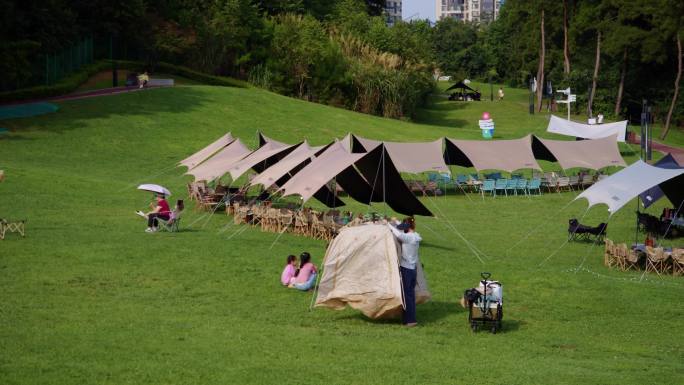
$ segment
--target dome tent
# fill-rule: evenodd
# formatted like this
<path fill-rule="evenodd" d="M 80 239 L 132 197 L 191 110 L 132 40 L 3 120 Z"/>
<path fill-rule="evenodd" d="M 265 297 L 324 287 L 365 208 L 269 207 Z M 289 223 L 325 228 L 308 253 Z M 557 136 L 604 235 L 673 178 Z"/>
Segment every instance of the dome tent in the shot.
<path fill-rule="evenodd" d="M 323 264 L 323 270 L 315 303 L 315 307 L 326 307 L 341 311 L 347 305 L 360 311 L 371 319 L 388 318 L 400 315 L 404 305 L 399 268 L 400 245 L 386 225 L 363 225 L 344 228 L 328 247 Z M 416 303 L 425 303 L 431 298 L 421 264 L 417 266 Z"/>

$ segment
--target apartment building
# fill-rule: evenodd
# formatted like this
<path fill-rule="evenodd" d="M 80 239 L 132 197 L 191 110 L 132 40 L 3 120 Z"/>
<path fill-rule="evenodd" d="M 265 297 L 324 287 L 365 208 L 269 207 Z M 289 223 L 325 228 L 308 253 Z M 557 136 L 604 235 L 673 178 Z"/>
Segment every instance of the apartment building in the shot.
<path fill-rule="evenodd" d="M 494 20 L 498 17 L 501 5 L 503 4 L 503 0 L 436 0 L 436 20 L 448 17 L 463 21 L 472 22 L 481 22 L 485 23 Z"/>
<path fill-rule="evenodd" d="M 387 0 L 385 3 L 385 13 L 387 24 L 391 26 L 402 20 L 402 0 Z"/>

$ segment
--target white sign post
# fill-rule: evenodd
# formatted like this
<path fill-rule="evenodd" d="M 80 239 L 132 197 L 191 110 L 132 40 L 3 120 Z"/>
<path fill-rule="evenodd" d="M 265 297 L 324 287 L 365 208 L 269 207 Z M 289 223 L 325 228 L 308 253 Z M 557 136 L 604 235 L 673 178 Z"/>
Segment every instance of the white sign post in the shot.
<path fill-rule="evenodd" d="M 571 94 L 571 91 L 569 87 L 567 89 L 563 90 L 556 91 L 564 94 L 568 96 L 569 97 L 565 100 L 559 100 L 556 102 L 560 103 L 567 104 L 567 111 L 568 115 L 567 120 L 570 120 L 571 108 L 570 102 L 576 102 L 576 94 Z"/>

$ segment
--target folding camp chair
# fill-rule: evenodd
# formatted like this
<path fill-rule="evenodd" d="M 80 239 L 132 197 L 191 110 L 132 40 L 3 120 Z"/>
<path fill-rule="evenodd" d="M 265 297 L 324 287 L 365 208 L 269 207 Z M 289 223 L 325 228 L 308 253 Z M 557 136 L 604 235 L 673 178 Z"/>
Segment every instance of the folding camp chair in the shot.
<path fill-rule="evenodd" d="M 517 178 L 512 178 L 507 181 L 506 190 L 506 195 L 509 190 L 512 194 L 517 195 L 517 184 L 519 179 Z"/>
<path fill-rule="evenodd" d="M 165 220 L 158 218 L 159 225 L 158 229 L 161 231 L 174 232 L 179 232 L 179 226 L 183 212 L 183 210 L 179 211 L 172 211 L 168 220 Z"/>
<path fill-rule="evenodd" d="M 607 225 L 606 223 L 600 223 L 597 227 L 592 227 L 580 224 L 576 218 L 569 219 L 568 234 L 568 240 L 577 240 L 600 241 L 604 239 L 606 233 Z"/>
<path fill-rule="evenodd" d="M 539 178 L 533 178 L 529 183 L 527 187 L 528 194 L 532 196 L 532 191 L 536 190 L 538 192 L 537 196 L 542 194 L 541 189 L 541 179 Z"/>
<path fill-rule="evenodd" d="M 528 187 L 528 183 L 527 179 L 522 178 L 517 180 L 516 189 L 516 193 L 517 195 L 517 191 L 521 191 L 523 194 L 528 195 L 529 195 Z"/>
<path fill-rule="evenodd" d="M 680 248 L 674 248 L 671 255 L 672 261 L 673 275 L 677 276 L 678 275 L 684 275 L 684 249 Z"/>
<path fill-rule="evenodd" d="M 16 221 L 10 222 L 4 219 L 0 219 L 0 240 L 4 239 L 7 232 L 15 233 L 19 233 L 23 237 L 25 237 L 25 220 Z"/>
<path fill-rule="evenodd" d="M 495 187 L 495 181 L 490 179 L 485 179 L 480 187 L 480 191 L 483 199 L 484 199 L 484 194 L 487 192 L 491 193 L 492 196 L 495 196 L 496 192 Z"/>
<path fill-rule="evenodd" d="M 497 179 L 495 183 L 495 197 L 497 192 L 498 193 L 499 190 L 503 190 L 505 195 L 507 196 L 507 192 L 508 180 L 504 178 L 499 178 L 501 179 Z"/>
<path fill-rule="evenodd" d="M 670 255 L 665 254 L 663 247 L 654 248 L 650 246 L 646 246 L 646 272 L 654 272 L 659 275 L 662 273 L 666 273 L 669 267 L 667 262 Z"/>

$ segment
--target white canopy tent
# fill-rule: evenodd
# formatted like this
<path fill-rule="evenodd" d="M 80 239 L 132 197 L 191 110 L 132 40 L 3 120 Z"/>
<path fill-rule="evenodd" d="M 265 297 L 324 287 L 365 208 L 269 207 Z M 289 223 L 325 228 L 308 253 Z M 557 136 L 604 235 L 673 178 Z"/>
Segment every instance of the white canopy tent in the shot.
<path fill-rule="evenodd" d="M 607 205 L 611 216 L 631 200 L 636 197 L 641 193 L 652 187 L 676 177 L 684 173 L 684 169 L 666 169 L 652 166 L 640 160 L 628 167 L 598 182 L 580 194 L 575 199 L 585 198 L 589 203 L 589 207 L 602 203 Z"/>
<path fill-rule="evenodd" d="M 547 128 L 547 132 L 576 137 L 588 139 L 596 139 L 608 137 L 608 136 L 617 135 L 617 140 L 621 142 L 625 142 L 627 125 L 627 120 L 618 122 L 598 124 L 592 125 L 575 122 L 552 115 Z"/>

